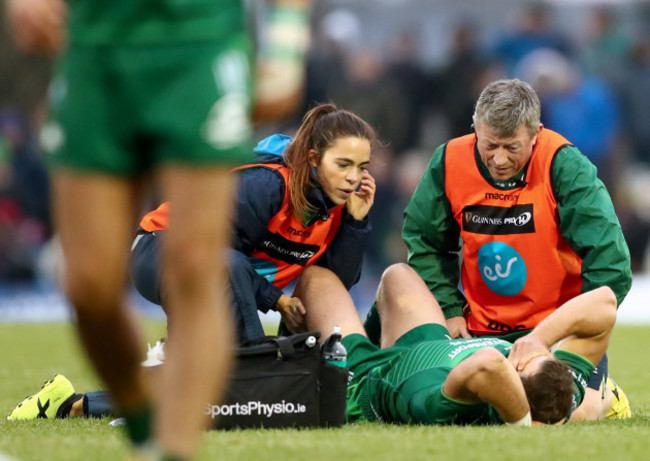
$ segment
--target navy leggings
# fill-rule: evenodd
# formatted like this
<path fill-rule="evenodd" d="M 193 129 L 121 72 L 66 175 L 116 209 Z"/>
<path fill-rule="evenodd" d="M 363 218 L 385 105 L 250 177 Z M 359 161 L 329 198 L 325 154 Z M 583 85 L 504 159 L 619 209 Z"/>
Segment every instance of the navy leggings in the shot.
<path fill-rule="evenodd" d="M 255 298 L 257 274 L 243 253 L 231 249 L 229 253 L 230 294 L 232 299 L 233 316 L 239 343 L 265 335 L 258 313 L 257 302 Z M 131 278 L 136 289 L 144 298 L 153 303 L 160 305 L 165 309 L 161 298 L 161 268 L 160 255 L 161 249 L 160 240 L 165 231 L 161 232 L 140 234 L 135 242 L 132 250 L 131 273 Z"/>

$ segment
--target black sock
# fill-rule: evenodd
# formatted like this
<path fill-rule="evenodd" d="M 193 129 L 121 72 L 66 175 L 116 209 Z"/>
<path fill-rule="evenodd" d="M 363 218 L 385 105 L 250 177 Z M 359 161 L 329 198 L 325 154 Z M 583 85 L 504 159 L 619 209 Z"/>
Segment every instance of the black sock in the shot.
<path fill-rule="evenodd" d="M 58 409 L 56 413 L 56 418 L 63 419 L 68 417 L 74 403 L 83 398 L 85 398 L 85 394 L 73 394 L 62 403 Z"/>
<path fill-rule="evenodd" d="M 377 306 L 375 301 L 372 306 L 365 319 L 363 323 L 364 328 L 368 337 L 373 344 L 378 345 L 380 344 L 381 336 L 381 322 L 378 311 Z"/>

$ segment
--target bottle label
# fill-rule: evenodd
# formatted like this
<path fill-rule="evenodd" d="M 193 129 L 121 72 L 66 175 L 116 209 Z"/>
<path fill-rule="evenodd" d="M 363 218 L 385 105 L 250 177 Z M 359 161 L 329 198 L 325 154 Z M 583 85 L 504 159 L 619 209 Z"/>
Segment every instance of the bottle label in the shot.
<path fill-rule="evenodd" d="M 325 363 L 335 366 L 339 367 L 346 368 L 347 362 L 347 360 L 325 360 Z"/>

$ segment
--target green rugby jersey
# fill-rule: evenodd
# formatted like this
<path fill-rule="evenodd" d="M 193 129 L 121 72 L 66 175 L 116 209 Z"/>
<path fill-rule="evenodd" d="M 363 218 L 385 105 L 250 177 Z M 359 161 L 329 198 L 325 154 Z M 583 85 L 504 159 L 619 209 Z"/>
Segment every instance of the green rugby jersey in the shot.
<path fill-rule="evenodd" d="M 583 400 L 589 379 L 595 368 L 593 364 L 581 356 L 568 351 L 558 349 L 554 352 L 554 356 L 558 359 L 566 363 L 570 368 L 573 376 L 574 384 L 574 394 L 573 411 L 577 408 Z"/>
<path fill-rule="evenodd" d="M 246 30 L 246 17 L 244 11 L 243 0 L 69 0 L 69 20 L 70 42 L 74 45 L 130 45 L 187 42 L 226 38 Z"/>
<path fill-rule="evenodd" d="M 387 382 L 397 385 L 407 378 L 420 371 L 434 367 L 447 367 L 451 369 L 478 350 L 488 347 L 493 347 L 500 351 L 504 356 L 508 356 L 513 344 L 495 337 L 465 339 L 461 338 L 457 339 L 432 341 L 422 343 L 403 355 L 383 378 Z"/>
<path fill-rule="evenodd" d="M 424 342 L 414 347 L 388 366 L 373 370 L 368 376 L 369 400 L 373 414 L 389 422 L 434 424 L 441 422 L 434 408 L 415 408 L 410 404 L 413 397 L 423 391 L 425 394 L 440 393 L 445 380 L 452 368 L 477 351 L 486 347 L 494 347 L 506 357 L 513 344 L 498 338 L 488 337 L 486 338 L 442 340 Z M 488 410 L 488 405 L 471 405 L 482 415 Z"/>
<path fill-rule="evenodd" d="M 487 404 L 466 404 L 452 400 L 443 394 L 442 387 L 449 373 L 454 367 L 480 349 L 487 347 L 493 347 L 507 357 L 513 344 L 494 337 L 429 341 L 421 343 L 391 362 L 373 369 L 364 384 L 366 388 L 360 401 L 364 417 L 369 420 L 381 420 L 386 422 L 426 424 L 499 424 L 503 422 L 494 408 Z M 582 402 L 589 377 L 594 370 L 594 366 L 582 357 L 567 351 L 559 350 L 554 353 L 556 358 L 568 364 L 572 372 L 574 383 L 574 409 Z"/>

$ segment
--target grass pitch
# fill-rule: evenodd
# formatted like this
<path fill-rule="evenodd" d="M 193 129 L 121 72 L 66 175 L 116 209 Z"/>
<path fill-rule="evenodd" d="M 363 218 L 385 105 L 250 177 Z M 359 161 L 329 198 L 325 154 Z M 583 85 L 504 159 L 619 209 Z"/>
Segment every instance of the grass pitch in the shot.
<path fill-rule="evenodd" d="M 650 460 L 650 355 L 647 351 L 650 326 L 617 326 L 609 348 L 610 372 L 627 394 L 632 404 L 633 417 L 628 420 L 577 424 L 558 427 L 517 428 L 507 427 L 428 427 L 357 424 L 338 429 L 286 430 L 212 431 L 207 433 L 198 460 L 306 460 L 310 459 L 363 460 L 403 460 L 461 459 L 465 461 L 480 460 L 603 460 L 607 459 Z M 78 347 L 72 327 L 67 324 L 0 324 L 0 414 L 5 415 L 26 395 L 36 392 L 44 380 L 59 372 L 65 374 L 80 392 L 99 389 L 100 385 L 90 370 Z M 127 452 L 121 430 L 108 425 L 109 420 L 44 420 L 9 422 L 3 416 L 0 420 L 0 460 L 4 454 L 18 460 L 117 460 L 126 458 Z M 148 340 L 153 341 L 165 335 L 162 323 L 145 322 Z"/>

